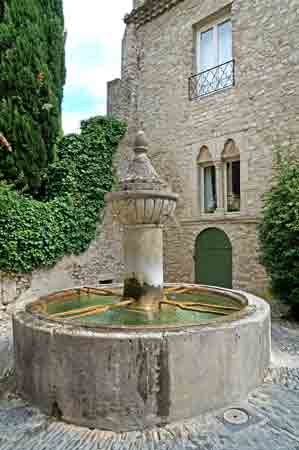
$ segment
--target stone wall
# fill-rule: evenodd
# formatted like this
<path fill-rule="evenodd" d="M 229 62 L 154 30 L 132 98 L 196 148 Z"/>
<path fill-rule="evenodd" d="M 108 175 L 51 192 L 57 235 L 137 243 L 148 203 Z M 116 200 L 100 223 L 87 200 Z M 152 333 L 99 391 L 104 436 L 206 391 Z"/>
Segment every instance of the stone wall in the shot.
<path fill-rule="evenodd" d="M 165 247 L 165 273 L 167 281 L 171 282 L 175 282 L 179 280 L 183 282 L 195 282 L 195 266 L 194 262 L 195 250 L 195 242 L 198 235 L 203 231 L 209 228 L 218 228 L 225 232 L 232 244 L 233 255 L 233 285 L 235 289 L 249 290 L 254 293 L 263 293 L 267 287 L 265 270 L 258 262 L 258 246 L 255 220 L 238 220 L 234 221 L 223 219 L 223 220 L 185 221 L 181 222 L 180 226 L 176 225 L 166 228 L 164 239 Z"/>
<path fill-rule="evenodd" d="M 193 257 L 195 236 L 206 227 L 219 227 L 226 232 L 233 245 L 234 286 L 258 292 L 268 285 L 264 269 L 258 264 L 258 255 L 256 225 L 260 216 L 263 194 L 270 186 L 275 146 L 283 146 L 296 151 L 299 141 L 298 125 L 299 105 L 299 90 L 298 79 L 299 59 L 297 26 L 299 18 L 298 0 L 260 0 L 256 2 L 217 0 L 185 0 L 180 2 L 169 2 L 170 6 L 155 17 L 149 16 L 143 21 L 144 11 L 127 19 L 127 29 L 123 49 L 122 91 L 128 94 L 121 107 L 117 102 L 115 110 L 111 104 L 111 112 L 126 118 L 129 124 L 129 134 L 120 148 L 120 163 L 128 157 L 128 147 L 137 128 L 144 128 L 151 145 L 150 156 L 159 173 L 168 181 L 181 198 L 177 213 L 178 228 L 171 226 L 166 229 L 165 264 L 168 280 L 193 281 L 194 273 Z M 194 29 L 199 24 L 207 23 L 224 11 L 230 11 L 233 25 L 233 55 L 236 65 L 236 85 L 232 88 L 192 101 L 188 97 L 188 80 L 194 69 Z M 196 160 L 202 145 L 208 146 L 214 160 L 219 161 L 225 142 L 233 138 L 240 150 L 241 172 L 241 212 L 237 214 L 222 213 L 210 218 L 201 215 L 199 208 L 198 176 Z M 166 1 L 160 0 L 162 7 Z"/>
<path fill-rule="evenodd" d="M 133 0 L 133 8 L 137 8 L 144 4 L 145 0 Z"/>
<path fill-rule="evenodd" d="M 33 298 L 46 295 L 52 292 L 83 285 L 98 285 L 104 282 L 117 282 L 121 281 L 122 265 L 121 231 L 118 225 L 113 222 L 110 211 L 106 209 L 106 214 L 103 224 L 99 226 L 97 236 L 86 252 L 78 256 L 66 256 L 53 267 L 48 269 L 37 270 L 29 274 L 24 273 L 10 274 L 0 272 L 0 315 L 15 310 L 16 306 L 21 307 Z"/>

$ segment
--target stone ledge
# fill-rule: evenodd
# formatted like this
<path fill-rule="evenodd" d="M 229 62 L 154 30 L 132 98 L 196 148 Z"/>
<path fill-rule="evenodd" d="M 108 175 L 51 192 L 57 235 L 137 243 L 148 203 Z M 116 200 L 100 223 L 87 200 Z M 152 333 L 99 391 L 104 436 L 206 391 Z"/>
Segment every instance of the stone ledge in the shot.
<path fill-rule="evenodd" d="M 138 28 L 146 23 L 151 21 L 165 12 L 168 11 L 178 4 L 185 0 L 147 0 L 143 5 L 138 8 L 134 9 L 131 13 L 125 16 L 124 21 L 127 25 L 131 23 L 135 23 Z"/>
<path fill-rule="evenodd" d="M 223 215 L 219 216 L 216 215 L 212 217 L 202 216 L 194 217 L 189 219 L 181 220 L 180 223 L 184 225 L 193 225 L 209 223 L 244 223 L 257 224 L 260 222 L 260 218 L 256 217 L 248 216 L 240 216 L 242 215 L 237 216 Z"/>

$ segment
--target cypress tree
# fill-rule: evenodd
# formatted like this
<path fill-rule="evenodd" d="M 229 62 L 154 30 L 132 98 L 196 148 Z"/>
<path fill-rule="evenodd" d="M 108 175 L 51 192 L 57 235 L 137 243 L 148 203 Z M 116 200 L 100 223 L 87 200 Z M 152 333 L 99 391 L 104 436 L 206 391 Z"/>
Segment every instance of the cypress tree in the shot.
<path fill-rule="evenodd" d="M 43 171 L 55 158 L 55 144 L 61 132 L 61 108 L 65 78 L 64 29 L 64 22 L 62 0 L 0 0 L 0 177 L 32 192 L 37 192 L 40 185 Z"/>

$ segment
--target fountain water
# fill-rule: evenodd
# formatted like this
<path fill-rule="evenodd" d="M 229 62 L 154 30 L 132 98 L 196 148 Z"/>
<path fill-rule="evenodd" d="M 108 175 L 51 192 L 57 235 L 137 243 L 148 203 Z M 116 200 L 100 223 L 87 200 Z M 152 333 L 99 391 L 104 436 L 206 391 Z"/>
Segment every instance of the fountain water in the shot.
<path fill-rule="evenodd" d="M 270 357 L 270 314 L 268 305 L 262 300 L 248 294 L 203 286 L 182 284 L 164 285 L 162 224 L 173 215 L 178 198 L 158 176 L 147 155 L 148 146 L 144 133 L 139 131 L 135 140 L 134 155 L 126 175 L 121 181 L 121 191 L 107 194 L 106 200 L 111 203 L 115 215 L 124 228 L 123 244 L 125 269 L 123 285 L 104 286 L 100 288 L 83 287 L 55 294 L 34 301 L 14 317 L 15 350 L 18 388 L 21 393 L 48 414 L 59 408 L 62 419 L 76 424 L 118 431 L 142 429 L 192 417 L 212 409 L 217 409 L 244 398 L 261 382 Z"/>

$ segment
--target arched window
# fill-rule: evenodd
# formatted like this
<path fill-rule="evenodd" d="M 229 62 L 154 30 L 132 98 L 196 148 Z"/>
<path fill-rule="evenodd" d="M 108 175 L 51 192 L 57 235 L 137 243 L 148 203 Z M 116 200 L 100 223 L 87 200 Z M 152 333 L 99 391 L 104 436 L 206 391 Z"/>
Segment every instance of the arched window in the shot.
<path fill-rule="evenodd" d="M 233 139 L 229 139 L 225 144 L 222 154 L 222 159 L 224 163 L 224 168 L 225 174 L 224 178 L 225 182 L 225 207 L 226 211 L 231 212 L 236 212 L 240 211 L 241 201 L 241 192 L 240 169 L 240 153 L 238 148 Z"/>
<path fill-rule="evenodd" d="M 217 199 L 216 176 L 216 172 L 214 163 L 211 155 L 209 150 L 207 146 L 203 146 L 200 150 L 199 155 L 197 159 L 199 170 L 200 192 L 200 204 L 202 213 L 214 213 L 217 207 Z"/>

